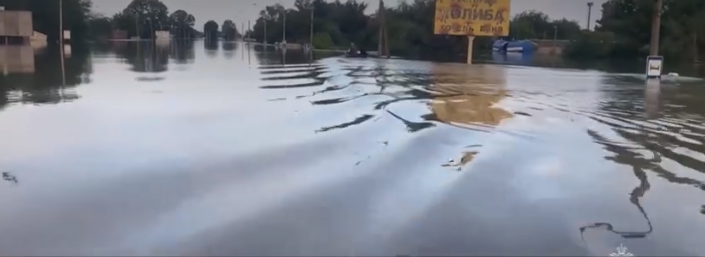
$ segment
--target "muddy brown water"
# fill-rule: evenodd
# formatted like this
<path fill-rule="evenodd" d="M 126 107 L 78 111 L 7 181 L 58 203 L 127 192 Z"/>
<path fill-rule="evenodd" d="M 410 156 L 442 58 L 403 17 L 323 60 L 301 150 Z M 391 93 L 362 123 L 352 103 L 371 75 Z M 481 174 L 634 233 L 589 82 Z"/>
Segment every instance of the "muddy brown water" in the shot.
<path fill-rule="evenodd" d="M 309 56 L 297 51 L 282 54 L 237 44 L 174 43 L 168 47 L 123 43 L 94 47 L 90 53 L 74 48 L 61 73 L 58 54 L 50 49 L 35 55 L 34 67 L 6 71 L 0 80 L 0 221 L 0 255 L 377 255 L 607 255 L 620 252 L 637 255 L 703 255 L 705 232 L 705 81 L 685 76 L 667 79 L 658 84 L 647 84 L 640 75 L 597 71 L 488 64 L 468 65 L 416 61 Z"/>

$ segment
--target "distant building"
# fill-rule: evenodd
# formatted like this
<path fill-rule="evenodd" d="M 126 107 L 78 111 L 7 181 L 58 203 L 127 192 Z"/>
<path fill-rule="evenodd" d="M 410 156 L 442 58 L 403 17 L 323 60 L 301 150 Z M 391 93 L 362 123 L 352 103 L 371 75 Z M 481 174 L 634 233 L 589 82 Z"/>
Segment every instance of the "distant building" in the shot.
<path fill-rule="evenodd" d="M 168 31 L 155 31 L 155 39 L 158 40 L 170 40 L 171 36 L 170 32 Z"/>
<path fill-rule="evenodd" d="M 111 32 L 110 39 L 119 40 L 123 40 L 128 39 L 128 32 L 125 30 L 114 30 Z"/>

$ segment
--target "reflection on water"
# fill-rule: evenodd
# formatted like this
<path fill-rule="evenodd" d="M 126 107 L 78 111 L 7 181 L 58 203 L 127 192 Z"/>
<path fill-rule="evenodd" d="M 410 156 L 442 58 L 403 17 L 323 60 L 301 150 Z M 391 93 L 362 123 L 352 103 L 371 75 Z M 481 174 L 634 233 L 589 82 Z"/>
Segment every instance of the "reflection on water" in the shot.
<path fill-rule="evenodd" d="M 170 57 L 174 59 L 177 64 L 186 64 L 190 63 L 194 60 L 195 56 L 194 41 L 188 40 L 172 40 L 171 45 L 170 44 L 171 50 Z"/>
<path fill-rule="evenodd" d="M 158 73 L 167 71 L 169 58 L 170 49 L 170 45 L 156 44 L 153 42 L 144 41 L 142 42 L 114 42 L 115 50 L 118 55 L 131 65 L 131 71 L 147 73 Z"/>
<path fill-rule="evenodd" d="M 35 72 L 34 54 L 35 50 L 31 45 L 0 45 L 0 61 L 2 64 L 3 70 L 3 74 L 14 73 L 31 73 Z"/>
<path fill-rule="evenodd" d="M 6 57 L 6 74 L 0 77 L 0 109 L 11 103 L 33 103 L 37 104 L 56 103 L 78 99 L 79 95 L 72 88 L 83 83 L 90 83 L 90 64 L 87 51 L 75 50 L 71 56 L 64 58 L 65 71 L 62 75 L 60 48 L 51 48 L 39 50 L 34 49 L 30 46 L 0 46 L 0 52 L 4 52 Z"/>
<path fill-rule="evenodd" d="M 214 58 L 218 56 L 218 53 L 220 49 L 220 42 L 217 40 L 206 40 L 204 42 L 206 53 L 210 58 Z"/>
<path fill-rule="evenodd" d="M 119 41 L 93 47 L 90 55 L 77 47 L 66 61 L 66 86 L 62 86 L 57 51 L 35 54 L 35 73 L 10 73 L 0 80 L 2 91 L 0 118 L 0 165 L 5 183 L 0 183 L 0 255 L 153 255 L 600 255 L 609 255 L 622 243 L 635 255 L 697 255 L 705 252 L 701 240 L 705 233 L 705 84 L 701 79 L 683 77 L 658 84 L 646 82 L 638 75 L 514 66 L 446 64 L 388 59 L 341 58 L 339 53 L 308 54 L 229 42 L 173 41 L 165 45 Z M 27 108 L 34 103 L 55 103 Z"/>

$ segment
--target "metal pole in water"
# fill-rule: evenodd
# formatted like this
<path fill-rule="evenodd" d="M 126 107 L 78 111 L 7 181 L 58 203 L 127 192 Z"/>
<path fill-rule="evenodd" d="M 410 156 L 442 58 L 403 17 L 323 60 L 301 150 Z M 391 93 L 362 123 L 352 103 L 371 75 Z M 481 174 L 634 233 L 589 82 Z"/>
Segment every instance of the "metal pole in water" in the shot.
<path fill-rule="evenodd" d="M 62 75 L 62 85 L 65 86 L 65 73 L 64 52 L 64 43 L 63 22 L 63 0 L 59 0 L 59 39 L 60 55 Z"/>
<path fill-rule="evenodd" d="M 266 48 L 267 42 L 267 20 L 265 16 L 263 19 L 264 27 L 264 29 L 263 42 Z"/>
<path fill-rule="evenodd" d="M 654 13 L 652 19 L 652 23 L 650 45 L 650 54 L 647 58 L 646 69 L 646 73 L 647 81 L 654 79 L 659 80 L 661 79 L 663 63 L 663 57 L 658 55 L 659 50 L 660 30 L 661 19 L 662 5 L 662 0 L 654 0 Z"/>
<path fill-rule="evenodd" d="M 309 45 L 312 51 L 313 49 L 313 32 L 314 12 L 314 8 L 313 3 L 311 3 L 310 10 L 311 14 L 310 12 L 311 17 L 310 24 L 310 38 Z"/>
<path fill-rule="evenodd" d="M 467 58 L 467 64 L 472 64 L 473 47 L 474 41 L 475 36 L 468 36 L 468 41 Z"/>
<path fill-rule="evenodd" d="M 286 43 L 286 10 L 284 10 L 283 13 L 283 26 L 282 31 L 283 35 L 282 36 L 282 43 Z"/>

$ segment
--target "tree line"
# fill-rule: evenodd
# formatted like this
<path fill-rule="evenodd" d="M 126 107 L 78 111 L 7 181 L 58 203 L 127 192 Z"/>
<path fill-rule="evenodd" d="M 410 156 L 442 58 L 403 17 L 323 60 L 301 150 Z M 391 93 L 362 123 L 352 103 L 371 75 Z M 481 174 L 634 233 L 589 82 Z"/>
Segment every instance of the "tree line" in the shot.
<path fill-rule="evenodd" d="M 652 18 L 655 10 L 653 1 L 627 0 L 610 0 L 602 5 L 602 18 L 598 20 L 594 30 L 581 33 L 566 50 L 566 54 L 570 57 L 585 58 L 626 58 L 643 57 L 649 54 Z M 699 61 L 703 56 L 702 50 L 705 46 L 705 25 L 705 1 L 697 0 L 663 0 L 661 19 L 659 53 L 664 56 L 673 60 L 692 61 Z"/>
<path fill-rule="evenodd" d="M 601 6 L 602 16 L 593 29 L 582 29 L 577 22 L 564 19 L 552 19 L 540 11 L 528 11 L 515 15 L 511 21 L 509 39 L 556 39 L 569 41 L 563 54 L 572 58 L 630 58 L 647 56 L 648 52 L 652 18 L 654 10 L 653 1 L 635 0 L 609 0 Z M 294 0 L 294 7 L 288 8 L 278 5 L 266 6 L 261 12 L 253 27 L 248 30 L 245 36 L 261 41 L 274 42 L 281 41 L 285 31 L 287 42 L 308 43 L 312 40 L 316 48 L 347 48 L 351 42 L 370 50 L 376 49 L 380 22 L 375 15 L 367 15 L 365 11 L 376 11 L 379 6 L 371 6 L 359 1 Z M 185 10 L 169 11 L 168 6 L 160 0 L 132 0 L 121 12 L 108 16 L 92 11 L 92 0 L 63 0 L 64 29 L 71 29 L 73 40 L 108 38 L 112 30 L 123 30 L 131 37 L 136 36 L 147 38 L 153 36 L 155 30 L 169 30 L 175 38 L 189 38 L 205 36 L 212 38 L 238 39 L 240 33 L 231 19 L 219 24 L 210 19 L 200 30 L 194 27 L 197 18 Z M 435 0 L 408 0 L 394 6 L 385 6 L 390 50 L 394 55 L 414 57 L 432 56 L 437 57 L 461 58 L 466 51 L 467 37 L 433 35 Z M 663 0 L 660 53 L 668 58 L 698 61 L 703 56 L 705 44 L 705 26 L 698 26 L 705 21 L 705 0 Z M 50 42 L 55 42 L 58 37 L 58 0 L 0 0 L 0 4 L 8 10 L 32 10 L 35 30 L 47 35 Z M 490 49 L 493 37 L 477 37 L 474 46 L 480 49 Z"/>
<path fill-rule="evenodd" d="M 115 14 L 111 17 L 97 17 L 88 22 L 93 25 L 89 27 L 95 28 L 94 35 L 98 36 L 107 37 L 106 33 L 115 30 L 127 31 L 128 36 L 133 37 L 150 38 L 154 36 L 154 32 L 158 30 L 167 31 L 176 38 L 192 38 L 201 37 L 205 35 L 212 35 L 215 37 L 221 37 L 227 40 L 233 40 L 240 37 L 240 34 L 232 20 L 225 20 L 220 27 L 213 19 L 205 23 L 202 32 L 195 28 L 196 18 L 191 14 L 184 10 L 176 10 L 171 14 L 166 4 L 159 0 L 133 0 L 120 12 Z"/>
<path fill-rule="evenodd" d="M 377 13 L 379 6 L 369 6 L 364 2 L 355 1 L 295 0 L 293 8 L 286 8 L 278 4 L 267 6 L 261 11 L 252 30 L 247 32 L 246 37 L 252 37 L 258 41 L 279 42 L 283 40 L 284 29 L 287 35 L 286 42 L 308 43 L 312 40 L 315 48 L 347 48 L 351 42 L 366 49 L 377 49 L 380 22 L 375 15 L 364 14 L 370 7 Z M 453 58 L 466 51 L 467 38 L 454 36 L 438 36 L 433 34 L 433 27 L 435 11 L 435 0 L 415 0 L 411 2 L 403 1 L 396 6 L 384 7 L 391 54 L 420 57 L 431 56 L 437 57 L 442 56 Z M 513 17 L 510 27 L 510 37 L 516 39 L 561 39 L 566 40 L 576 38 L 582 33 L 578 22 L 564 19 L 552 20 L 544 13 L 536 11 L 526 11 Z M 493 39 L 488 37 L 475 38 L 474 47 L 489 49 Z M 313 34 L 311 38 L 311 23 L 313 27 Z"/>
<path fill-rule="evenodd" d="M 594 29 L 581 28 L 578 22 L 565 19 L 553 19 L 539 11 L 525 11 L 514 16 L 511 21 L 509 39 L 555 39 L 568 41 L 564 54 L 573 58 L 632 58 L 648 56 L 654 1 L 634 0 L 609 0 L 601 6 L 602 18 L 598 20 Z M 379 22 L 374 15 L 366 15 L 365 11 L 372 7 L 375 13 L 379 7 L 356 1 L 294 0 L 294 8 L 285 8 L 278 4 L 264 7 L 253 28 L 245 35 L 260 41 L 275 42 L 282 41 L 282 30 L 286 30 L 287 42 L 310 43 L 310 25 L 313 24 L 313 46 L 319 48 L 345 48 L 351 43 L 370 49 L 377 49 Z M 435 0 L 408 0 L 394 6 L 385 7 L 390 49 L 393 55 L 412 56 L 457 57 L 458 53 L 466 53 L 467 38 L 463 37 L 433 35 Z M 677 59 L 702 57 L 705 40 L 705 26 L 700 26 L 705 20 L 705 0 L 663 0 L 660 53 L 668 58 Z M 475 39 L 474 47 L 489 50 L 495 38 L 480 37 Z"/>
<path fill-rule="evenodd" d="M 121 30 L 126 32 L 128 37 L 152 38 L 156 30 L 169 30 L 174 37 L 183 38 L 190 38 L 199 37 L 204 34 L 194 27 L 196 18 L 184 10 L 177 10 L 172 13 L 169 12 L 168 6 L 159 0 L 133 0 L 121 11 L 110 16 L 92 11 L 93 2 L 89 0 L 63 0 L 63 28 L 71 31 L 73 39 L 77 41 L 93 40 L 109 38 L 113 30 Z M 32 12 L 34 30 L 47 35 L 49 42 L 55 42 L 59 37 L 59 0 L 0 0 L 0 5 L 7 10 L 24 10 Z M 225 20 L 221 26 L 221 30 L 213 33 L 219 37 L 232 40 L 241 36 L 232 20 Z M 207 23 L 215 23 L 214 20 Z"/>

